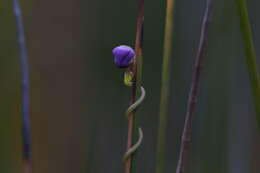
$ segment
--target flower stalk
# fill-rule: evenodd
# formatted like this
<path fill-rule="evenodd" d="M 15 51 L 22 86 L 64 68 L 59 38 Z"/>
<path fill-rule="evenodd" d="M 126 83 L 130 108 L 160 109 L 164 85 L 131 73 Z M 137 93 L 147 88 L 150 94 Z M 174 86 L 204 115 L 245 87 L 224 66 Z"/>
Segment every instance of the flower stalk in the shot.
<path fill-rule="evenodd" d="M 140 95 L 141 91 L 140 92 L 142 80 L 142 63 L 143 39 L 143 35 L 144 13 L 144 0 L 139 0 L 138 5 L 138 9 L 137 24 L 136 33 L 135 50 L 136 56 L 132 65 L 130 66 L 128 70 L 132 72 L 133 76 L 131 90 L 131 98 L 130 105 L 134 104 L 136 101 L 137 96 Z M 133 142 L 138 140 L 139 132 L 138 121 L 136 117 L 135 115 L 134 117 L 135 111 L 130 111 L 128 117 L 128 129 L 127 146 L 127 150 L 131 149 Z M 125 162 L 125 173 L 132 173 L 136 172 L 136 167 L 137 163 L 136 158 L 137 152 L 136 152 L 129 156 Z"/>

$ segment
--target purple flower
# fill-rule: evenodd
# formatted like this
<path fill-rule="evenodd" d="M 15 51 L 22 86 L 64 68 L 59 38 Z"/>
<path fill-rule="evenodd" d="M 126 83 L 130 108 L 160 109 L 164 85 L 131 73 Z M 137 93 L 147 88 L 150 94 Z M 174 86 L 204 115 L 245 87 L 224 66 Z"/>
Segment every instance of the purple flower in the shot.
<path fill-rule="evenodd" d="M 114 56 L 114 62 L 117 67 L 121 68 L 125 68 L 127 67 L 133 62 L 135 54 L 134 50 L 130 47 L 125 45 L 120 45 L 122 46 L 118 46 L 114 48 L 112 52 Z"/>

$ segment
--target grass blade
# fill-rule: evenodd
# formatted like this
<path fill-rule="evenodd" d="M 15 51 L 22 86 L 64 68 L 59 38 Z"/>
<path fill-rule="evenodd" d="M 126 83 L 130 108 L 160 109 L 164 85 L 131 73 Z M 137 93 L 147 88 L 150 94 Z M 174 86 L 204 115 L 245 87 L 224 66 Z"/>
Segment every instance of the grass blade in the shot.
<path fill-rule="evenodd" d="M 237 3 L 240 16 L 241 32 L 242 30 L 243 39 L 245 50 L 247 67 L 252 89 L 252 94 L 254 98 L 256 112 L 257 120 L 257 124 L 260 130 L 260 81 L 259 72 L 257 66 L 256 55 L 255 50 L 252 33 L 249 17 L 248 13 L 246 0 L 236 0 Z"/>
<path fill-rule="evenodd" d="M 165 162 L 166 158 L 165 154 L 166 152 L 166 148 L 165 150 L 167 124 L 169 113 L 169 101 L 170 79 L 170 69 L 171 65 L 172 47 L 173 26 L 174 16 L 174 0 L 167 0 L 166 12 L 165 23 L 164 47 L 163 58 L 162 72 L 161 91 L 160 105 L 159 120 L 159 124 L 157 142 L 157 146 L 156 167 L 156 173 L 164 173 L 165 171 Z"/>

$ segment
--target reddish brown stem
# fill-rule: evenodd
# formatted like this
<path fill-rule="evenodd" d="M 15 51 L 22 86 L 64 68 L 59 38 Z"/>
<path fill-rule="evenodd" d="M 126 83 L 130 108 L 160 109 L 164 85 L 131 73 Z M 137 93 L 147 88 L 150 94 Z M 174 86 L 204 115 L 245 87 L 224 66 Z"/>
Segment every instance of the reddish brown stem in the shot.
<path fill-rule="evenodd" d="M 136 100 L 137 91 L 136 88 L 140 88 L 141 84 L 142 60 L 142 51 L 143 31 L 144 11 L 144 0 L 139 0 L 138 14 L 137 19 L 137 25 L 136 34 L 135 49 L 136 55 L 135 60 L 133 64 L 130 68 L 130 69 L 133 73 L 134 77 L 132 82 L 133 82 L 131 94 L 131 98 L 130 105 L 132 105 Z M 127 150 L 128 150 L 132 147 L 133 143 L 132 141 L 136 139 L 136 135 L 135 133 L 136 129 L 136 125 L 135 121 L 134 112 L 131 112 L 129 116 L 128 125 L 128 131 L 127 146 Z M 125 173 L 131 173 L 132 171 L 132 167 L 133 155 L 131 155 L 125 163 Z"/>
<path fill-rule="evenodd" d="M 25 161 L 25 173 L 32 173 L 32 166 L 31 161 Z"/>
<path fill-rule="evenodd" d="M 182 137 L 180 152 L 179 159 L 176 171 L 176 173 L 184 173 L 184 171 L 187 165 L 188 156 L 189 148 L 191 143 L 192 131 L 192 122 L 196 107 L 198 92 L 199 85 L 201 73 L 204 54 L 205 49 L 206 47 L 206 43 L 208 35 L 208 31 L 210 20 L 212 13 L 212 0 L 208 0 L 207 5 L 204 16 L 203 23 L 201 28 L 201 32 L 200 41 L 194 66 L 194 68 L 189 96 L 187 110 L 186 114 L 184 127 Z"/>

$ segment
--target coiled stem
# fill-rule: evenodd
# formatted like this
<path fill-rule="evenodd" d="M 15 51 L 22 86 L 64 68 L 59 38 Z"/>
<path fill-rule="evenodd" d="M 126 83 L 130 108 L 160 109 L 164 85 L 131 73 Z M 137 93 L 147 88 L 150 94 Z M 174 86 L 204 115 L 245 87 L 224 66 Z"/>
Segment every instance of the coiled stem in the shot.
<path fill-rule="evenodd" d="M 138 133 L 139 131 L 139 136 L 138 140 L 132 147 L 128 149 L 123 158 L 123 160 L 124 162 L 128 160 L 130 156 L 136 152 L 140 146 L 143 140 L 143 135 L 144 137 L 142 129 L 139 126 Z M 146 91 L 145 91 L 144 87 L 141 86 L 141 95 L 136 102 L 129 106 L 129 107 L 126 112 L 126 115 L 129 120 L 129 115 L 131 115 L 130 113 L 136 110 L 141 104 L 144 100 L 146 95 Z"/>
<path fill-rule="evenodd" d="M 137 151 L 141 144 L 143 140 L 143 132 L 141 128 L 139 126 L 138 132 L 139 130 L 139 138 L 136 144 L 133 145 L 125 154 L 123 158 L 123 161 L 129 160 L 127 159 L 134 153 L 136 152 L 134 151 Z"/>
<path fill-rule="evenodd" d="M 129 119 L 128 115 L 129 116 L 131 112 L 132 112 L 136 109 L 138 108 L 138 107 L 143 101 L 145 99 L 146 93 L 145 89 L 141 86 L 140 90 L 141 88 L 141 95 L 137 101 L 131 105 L 129 107 L 126 112 L 127 119 L 128 117 Z"/>

